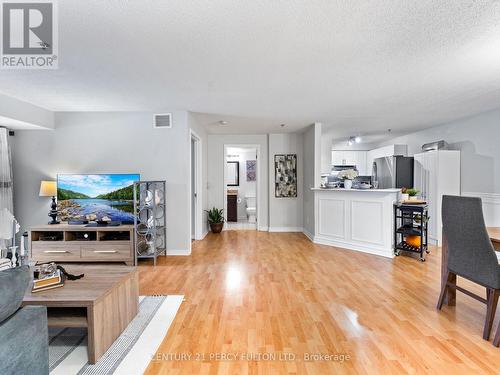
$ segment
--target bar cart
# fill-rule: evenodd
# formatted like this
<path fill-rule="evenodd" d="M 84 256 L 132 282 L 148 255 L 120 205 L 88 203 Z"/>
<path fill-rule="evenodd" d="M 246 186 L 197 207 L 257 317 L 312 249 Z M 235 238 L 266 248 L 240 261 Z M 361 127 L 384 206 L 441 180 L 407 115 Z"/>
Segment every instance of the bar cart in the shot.
<path fill-rule="evenodd" d="M 428 204 L 395 203 L 394 206 L 394 254 L 398 256 L 404 251 L 418 253 L 422 262 L 425 262 L 425 254 L 430 252 L 428 245 L 428 222 L 430 218 L 428 214 Z"/>

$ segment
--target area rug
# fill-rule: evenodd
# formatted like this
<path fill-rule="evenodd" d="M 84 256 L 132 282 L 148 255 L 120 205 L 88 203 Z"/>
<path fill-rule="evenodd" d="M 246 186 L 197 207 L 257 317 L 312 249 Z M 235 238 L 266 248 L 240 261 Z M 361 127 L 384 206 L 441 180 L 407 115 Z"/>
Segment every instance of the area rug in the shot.
<path fill-rule="evenodd" d="M 49 330 L 49 366 L 51 375 L 126 375 L 143 374 L 164 338 L 183 300 L 183 296 L 141 296 L 139 300 L 139 313 L 121 335 L 95 365 L 89 365 L 87 351 L 87 330 L 83 328 L 61 328 Z"/>

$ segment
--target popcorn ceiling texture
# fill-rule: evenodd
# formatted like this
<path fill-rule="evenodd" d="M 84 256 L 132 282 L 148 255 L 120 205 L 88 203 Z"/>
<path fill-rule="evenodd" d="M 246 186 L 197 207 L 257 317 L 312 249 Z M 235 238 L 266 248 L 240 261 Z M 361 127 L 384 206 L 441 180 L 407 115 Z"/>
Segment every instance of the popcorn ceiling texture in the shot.
<path fill-rule="evenodd" d="M 199 112 L 198 119 L 212 132 L 261 133 L 275 131 L 280 123 L 287 123 L 286 131 L 294 131 L 319 120 L 341 134 L 353 131 L 377 132 L 390 128 L 406 131 L 422 128 L 495 108 L 500 101 L 500 1 L 426 0 L 412 1 L 390 0 L 365 1 L 299 0 L 292 1 L 244 0 L 184 1 L 137 0 L 131 1 L 59 0 L 59 69 L 52 71 L 0 71 L 0 91 L 54 111 L 159 111 L 165 108 L 176 108 Z M 223 115 L 231 120 L 230 126 L 223 128 L 215 124 Z"/>

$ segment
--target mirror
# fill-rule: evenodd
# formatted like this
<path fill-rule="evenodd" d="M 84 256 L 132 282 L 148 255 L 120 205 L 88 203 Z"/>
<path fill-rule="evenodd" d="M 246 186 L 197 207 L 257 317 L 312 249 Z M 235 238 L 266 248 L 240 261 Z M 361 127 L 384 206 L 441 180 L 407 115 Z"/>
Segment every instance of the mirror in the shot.
<path fill-rule="evenodd" d="M 231 162 L 227 162 L 227 186 L 239 186 L 239 162 L 235 161 L 229 161 Z"/>

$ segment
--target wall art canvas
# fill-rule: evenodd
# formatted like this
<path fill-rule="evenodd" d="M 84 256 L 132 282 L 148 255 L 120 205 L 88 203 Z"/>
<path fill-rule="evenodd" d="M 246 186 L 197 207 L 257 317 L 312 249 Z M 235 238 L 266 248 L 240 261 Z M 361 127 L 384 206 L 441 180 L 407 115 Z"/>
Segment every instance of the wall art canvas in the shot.
<path fill-rule="evenodd" d="M 297 197 L 297 154 L 288 154 L 286 155 L 275 155 L 275 198 L 293 198 Z"/>
<path fill-rule="evenodd" d="M 256 181 L 256 174 L 257 164 L 257 160 L 247 160 L 246 163 L 246 173 L 247 181 L 251 182 L 252 181 Z"/>

